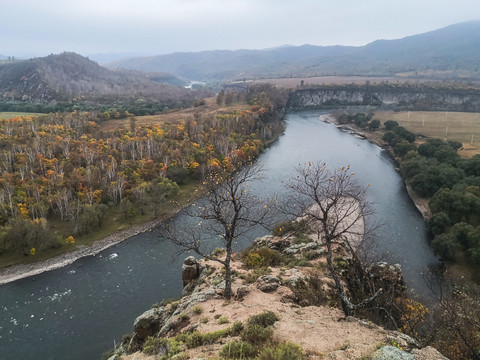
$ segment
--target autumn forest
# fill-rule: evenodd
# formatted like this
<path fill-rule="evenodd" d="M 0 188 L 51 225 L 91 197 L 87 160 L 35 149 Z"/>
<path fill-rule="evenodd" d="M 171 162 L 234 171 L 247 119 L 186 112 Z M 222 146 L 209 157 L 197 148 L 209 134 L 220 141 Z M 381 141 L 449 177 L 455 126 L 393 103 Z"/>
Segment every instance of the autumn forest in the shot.
<path fill-rule="evenodd" d="M 285 106 L 286 93 L 267 85 L 248 88 L 248 92 L 236 94 L 234 98 L 245 103 L 244 107 L 214 114 L 197 111 L 186 120 L 139 125 L 135 117 L 127 112 L 128 126 L 108 132 L 101 127 L 106 115 L 100 112 L 53 113 L 37 117 L 19 117 L 0 121 L 0 253 L 29 255 L 71 245 L 76 238 L 100 230 L 112 212 L 121 213 L 125 221 L 138 215 L 158 216 L 160 209 L 186 184 L 200 184 L 209 171 L 220 167 L 233 169 L 233 164 L 243 163 L 254 157 L 283 131 L 281 116 Z"/>

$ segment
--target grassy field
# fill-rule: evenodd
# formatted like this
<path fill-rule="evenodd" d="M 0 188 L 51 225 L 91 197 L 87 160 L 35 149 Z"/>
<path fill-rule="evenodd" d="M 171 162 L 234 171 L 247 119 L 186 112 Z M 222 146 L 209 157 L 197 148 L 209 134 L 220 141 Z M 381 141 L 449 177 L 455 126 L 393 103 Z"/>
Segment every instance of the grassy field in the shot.
<path fill-rule="evenodd" d="M 0 112 L 0 119 L 4 119 L 6 120 L 20 116 L 34 116 L 45 115 L 40 113 L 35 113 L 17 112 Z"/>
<path fill-rule="evenodd" d="M 165 114 L 140 116 L 136 116 L 137 126 L 167 123 L 173 124 L 182 122 L 193 118 L 194 113 L 199 112 L 204 117 L 215 114 L 230 113 L 235 110 L 246 110 L 251 108 L 249 104 L 233 102 L 231 106 L 218 106 L 216 103 L 216 97 L 213 98 L 205 99 L 206 104 L 198 107 L 190 108 Z M 112 132 L 120 128 L 129 129 L 130 125 L 130 119 L 119 119 L 117 120 L 109 120 L 101 122 L 101 130 L 105 132 Z"/>
<path fill-rule="evenodd" d="M 431 112 L 419 111 L 403 112 L 379 111 L 375 113 L 374 118 L 379 120 L 383 123 L 388 120 L 395 120 L 402 126 L 415 134 L 433 138 L 438 138 L 446 140 L 455 140 L 463 143 L 463 149 L 458 152 L 463 157 L 470 157 L 480 153 L 480 114 L 476 113 L 456 112 Z"/>

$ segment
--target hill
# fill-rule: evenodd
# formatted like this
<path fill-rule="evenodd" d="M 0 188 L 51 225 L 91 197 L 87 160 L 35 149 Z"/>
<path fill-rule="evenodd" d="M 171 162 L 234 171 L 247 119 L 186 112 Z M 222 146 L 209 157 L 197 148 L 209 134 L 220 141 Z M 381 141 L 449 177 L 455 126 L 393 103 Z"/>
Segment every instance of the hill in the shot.
<path fill-rule="evenodd" d="M 438 30 L 394 40 L 378 40 L 361 47 L 341 46 L 316 46 L 310 45 L 290 46 L 261 50 L 238 50 L 234 51 L 222 50 L 191 53 L 176 53 L 167 55 L 131 58 L 105 64 L 110 68 L 124 68 L 142 71 L 159 71 L 170 72 L 177 76 L 195 80 L 227 80 L 260 77 L 316 76 L 335 75 L 390 76 L 394 75 L 451 78 L 461 77 L 478 79 L 480 75 L 476 60 L 480 55 L 480 20 L 452 25 Z"/>
<path fill-rule="evenodd" d="M 193 97 L 193 93 L 181 87 L 171 85 L 171 83 L 182 84 L 181 80 L 170 74 L 162 73 L 151 73 L 147 74 L 131 70 L 115 71 L 109 70 L 86 58 L 74 53 L 65 53 L 27 60 L 0 63 L 0 93 L 4 99 L 12 100 L 55 101 L 65 101 L 77 98 L 94 102 L 107 102 L 115 100 L 128 100 L 141 98 L 168 102 L 182 101 Z"/>

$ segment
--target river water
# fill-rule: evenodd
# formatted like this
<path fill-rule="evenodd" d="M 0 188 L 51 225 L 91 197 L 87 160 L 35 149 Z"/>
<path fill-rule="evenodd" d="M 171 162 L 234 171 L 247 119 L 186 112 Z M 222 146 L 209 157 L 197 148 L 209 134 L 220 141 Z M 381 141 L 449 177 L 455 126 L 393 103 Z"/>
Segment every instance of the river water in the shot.
<path fill-rule="evenodd" d="M 174 247 L 159 237 L 158 232 L 154 230 L 138 235 L 95 256 L 81 259 L 67 267 L 0 286 L 0 359 L 99 359 L 102 353 L 112 348 L 122 335 L 131 331 L 134 318 L 153 305 L 167 298 L 178 297 L 181 292 L 181 265 L 183 258 L 178 258 Z M 408 287 L 421 296 L 429 296 L 421 275 L 428 266 L 438 263 L 427 243 L 425 224 L 406 193 L 402 180 L 386 152 L 375 145 L 342 132 L 332 125 L 318 121 L 319 111 L 293 113 L 286 116 L 286 130 L 283 136 L 260 156 L 260 160 L 266 170 L 264 182 L 255 185 L 255 191 L 264 194 L 282 194 L 285 190 L 280 181 L 293 177 L 295 166 L 310 161 L 325 161 L 329 167 L 351 165 L 352 170 L 357 174 L 360 184 L 370 184 L 368 196 L 374 204 L 377 218 L 384 226 L 380 229 L 376 250 L 387 261 L 401 264 Z M 247 246 L 251 242 L 251 237 L 240 243 L 240 247 Z M 266 231 L 258 230 L 255 235 L 264 235 Z M 176 221 L 181 222 L 183 218 L 177 217 Z"/>

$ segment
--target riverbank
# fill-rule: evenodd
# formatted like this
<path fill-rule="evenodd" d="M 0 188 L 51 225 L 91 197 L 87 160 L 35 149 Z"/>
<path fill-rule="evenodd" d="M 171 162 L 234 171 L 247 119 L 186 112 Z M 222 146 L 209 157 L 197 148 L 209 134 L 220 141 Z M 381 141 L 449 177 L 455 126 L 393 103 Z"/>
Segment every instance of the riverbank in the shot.
<path fill-rule="evenodd" d="M 79 245 L 76 249 L 71 251 L 46 260 L 30 264 L 24 264 L 14 265 L 0 269 L 0 285 L 43 273 L 43 272 L 50 271 L 69 265 L 81 258 L 88 256 L 94 256 L 104 250 L 136 235 L 150 230 L 159 224 L 164 218 L 159 218 L 112 234 L 101 240 L 94 242 L 91 246 Z"/>
<path fill-rule="evenodd" d="M 392 148 L 379 140 L 378 138 L 374 137 L 372 132 L 364 131 L 353 125 L 345 125 L 339 124 L 337 118 L 331 114 L 323 114 L 319 116 L 319 120 L 336 126 L 339 130 L 350 134 L 358 138 L 367 140 L 388 152 L 389 156 L 394 162 L 398 172 L 400 163 L 398 159 L 393 152 Z M 428 206 L 428 200 L 419 197 L 404 180 L 405 187 L 410 198 L 414 204 L 417 210 L 422 216 L 426 222 L 431 216 L 431 212 Z"/>

